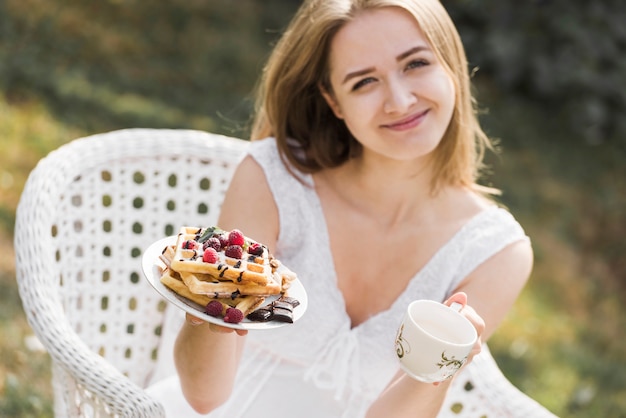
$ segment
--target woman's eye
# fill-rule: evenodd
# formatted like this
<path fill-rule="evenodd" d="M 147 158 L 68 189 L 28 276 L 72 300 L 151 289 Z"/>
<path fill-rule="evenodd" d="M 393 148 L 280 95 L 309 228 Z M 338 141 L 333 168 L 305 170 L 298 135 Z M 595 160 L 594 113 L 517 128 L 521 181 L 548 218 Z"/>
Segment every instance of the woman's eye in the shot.
<path fill-rule="evenodd" d="M 411 69 L 423 67 L 428 65 L 429 64 L 426 60 L 420 59 L 416 59 L 418 60 L 413 60 L 408 63 L 407 65 L 407 69 Z"/>
<path fill-rule="evenodd" d="M 355 91 L 362 87 L 375 81 L 376 80 L 372 77 L 369 77 L 362 79 L 353 85 L 352 90 L 353 91 Z"/>

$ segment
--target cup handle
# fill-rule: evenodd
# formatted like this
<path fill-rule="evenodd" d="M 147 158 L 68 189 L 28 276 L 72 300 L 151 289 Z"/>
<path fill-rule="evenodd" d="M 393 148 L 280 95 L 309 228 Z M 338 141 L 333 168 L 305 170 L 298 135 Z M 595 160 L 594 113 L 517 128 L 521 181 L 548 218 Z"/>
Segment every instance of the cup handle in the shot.
<path fill-rule="evenodd" d="M 463 307 L 462 303 L 454 302 L 449 307 L 457 312 L 461 312 L 460 311 Z"/>

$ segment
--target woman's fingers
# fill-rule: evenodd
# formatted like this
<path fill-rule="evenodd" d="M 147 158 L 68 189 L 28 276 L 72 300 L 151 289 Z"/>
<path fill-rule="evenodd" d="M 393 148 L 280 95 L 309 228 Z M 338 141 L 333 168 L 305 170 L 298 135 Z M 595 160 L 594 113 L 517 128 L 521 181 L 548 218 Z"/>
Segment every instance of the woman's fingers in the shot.
<path fill-rule="evenodd" d="M 230 333 L 235 332 L 239 335 L 242 336 L 246 335 L 248 332 L 247 330 L 239 329 L 235 329 L 218 325 L 210 322 L 209 326 L 210 330 L 217 333 L 221 333 L 226 334 Z"/>
<path fill-rule="evenodd" d="M 205 321 L 189 313 L 186 313 L 186 321 L 192 326 L 197 326 L 201 325 L 206 322 Z"/>
<path fill-rule="evenodd" d="M 238 335 L 243 336 L 249 332 L 247 330 L 239 329 L 235 329 L 222 326 L 212 323 L 208 323 L 209 329 L 213 332 L 227 334 L 227 333 L 236 332 Z M 189 313 L 186 313 L 186 320 L 189 325 L 194 326 L 198 326 L 207 323 L 207 322 Z"/>
<path fill-rule="evenodd" d="M 450 306 L 454 303 L 458 303 L 462 305 L 464 308 L 467 304 L 468 298 L 466 293 L 462 292 L 457 292 L 450 296 L 444 303 L 445 305 Z"/>
<path fill-rule="evenodd" d="M 485 328 L 485 323 L 483 319 L 468 303 L 468 299 L 467 295 L 463 292 L 458 292 L 449 297 L 444 303 L 445 305 L 450 306 L 454 303 L 457 303 L 461 305 L 459 312 L 469 320 L 473 324 L 476 329 L 479 336 L 484 332 Z"/>
<path fill-rule="evenodd" d="M 454 303 L 459 303 L 461 306 L 459 312 L 469 320 L 477 331 L 478 338 L 468 358 L 468 363 L 471 361 L 473 357 L 481 352 L 482 346 L 482 341 L 481 336 L 485 329 L 485 323 L 483 319 L 468 303 L 468 296 L 463 292 L 458 292 L 449 297 L 444 303 L 448 306 L 450 306 Z"/>

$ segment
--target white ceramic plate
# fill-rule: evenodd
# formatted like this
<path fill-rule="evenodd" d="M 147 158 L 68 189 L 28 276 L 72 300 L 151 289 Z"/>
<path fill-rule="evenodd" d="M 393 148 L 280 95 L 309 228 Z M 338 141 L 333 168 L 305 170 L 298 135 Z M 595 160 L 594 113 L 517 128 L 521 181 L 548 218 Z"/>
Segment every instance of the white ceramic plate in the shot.
<path fill-rule="evenodd" d="M 156 291 L 168 301 L 183 310 L 193 315 L 206 321 L 230 328 L 252 330 L 271 329 L 293 324 L 277 321 L 257 322 L 251 321 L 246 318 L 238 324 L 228 323 L 219 318 L 208 315 L 204 313 L 204 307 L 194 302 L 179 295 L 162 284 L 160 280 L 162 270 L 166 267 L 159 257 L 167 246 L 176 244 L 176 236 L 171 236 L 159 240 L 150 245 L 144 252 L 142 258 L 142 269 L 146 278 Z M 293 319 L 294 323 L 303 315 L 307 308 L 308 301 L 306 291 L 298 278 L 292 282 L 289 291 L 289 296 L 298 300 L 301 303 L 293 309 Z M 263 305 L 267 305 L 277 299 L 277 296 L 267 298 Z"/>

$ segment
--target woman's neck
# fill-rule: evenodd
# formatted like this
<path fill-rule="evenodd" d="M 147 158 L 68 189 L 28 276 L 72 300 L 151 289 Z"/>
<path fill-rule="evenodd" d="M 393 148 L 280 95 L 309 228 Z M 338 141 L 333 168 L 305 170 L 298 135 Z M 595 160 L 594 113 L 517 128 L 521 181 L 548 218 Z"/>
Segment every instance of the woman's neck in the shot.
<path fill-rule="evenodd" d="M 434 195 L 431 191 L 431 170 L 429 164 L 403 163 L 396 161 L 369 161 L 363 157 L 349 161 L 337 168 L 325 170 L 315 175 L 317 187 L 324 187 L 352 209 L 370 218 L 375 219 L 387 228 L 403 224 L 407 221 L 413 221 L 417 217 L 428 217 L 434 208 L 439 195 Z"/>

